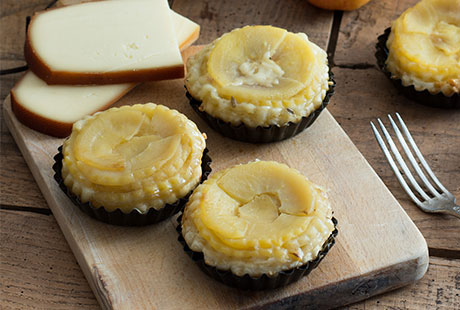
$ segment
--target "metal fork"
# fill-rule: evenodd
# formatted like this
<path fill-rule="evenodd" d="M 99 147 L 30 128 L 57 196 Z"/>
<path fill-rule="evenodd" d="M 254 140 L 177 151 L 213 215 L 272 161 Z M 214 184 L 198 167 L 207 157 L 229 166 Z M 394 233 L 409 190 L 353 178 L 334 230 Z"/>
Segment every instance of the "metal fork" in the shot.
<path fill-rule="evenodd" d="M 386 157 L 391 167 L 402 187 L 414 202 L 422 211 L 432 213 L 446 213 L 460 218 L 460 206 L 456 205 L 456 199 L 440 182 L 434 174 L 421 153 L 400 115 L 396 113 L 398 119 L 402 129 L 404 137 L 399 128 L 390 115 L 388 117 L 395 132 L 399 142 L 417 175 L 431 194 L 431 196 L 421 188 L 409 169 L 390 135 L 380 119 L 377 120 L 391 150 L 390 152 L 376 127 L 372 121 L 370 123 L 379 145 Z M 437 188 L 434 187 L 420 167 L 406 141 L 407 140 L 411 146 L 423 168 Z M 395 157 L 412 187 L 422 199 L 419 199 L 403 177 L 402 173 L 394 161 L 393 156 Z"/>

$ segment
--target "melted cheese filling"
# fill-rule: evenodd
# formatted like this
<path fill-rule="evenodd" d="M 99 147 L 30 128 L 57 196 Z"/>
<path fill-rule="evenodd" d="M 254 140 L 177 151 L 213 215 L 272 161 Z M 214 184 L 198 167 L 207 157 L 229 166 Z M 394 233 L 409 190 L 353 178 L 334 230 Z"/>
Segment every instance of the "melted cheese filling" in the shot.
<path fill-rule="evenodd" d="M 261 61 L 248 61 L 243 63 L 238 67 L 239 75 L 231 84 L 235 86 L 246 85 L 252 86 L 257 85 L 268 87 L 279 84 L 279 78 L 283 76 L 284 72 L 280 66 L 274 62 L 271 58 L 270 52 L 267 51 L 264 55 Z"/>

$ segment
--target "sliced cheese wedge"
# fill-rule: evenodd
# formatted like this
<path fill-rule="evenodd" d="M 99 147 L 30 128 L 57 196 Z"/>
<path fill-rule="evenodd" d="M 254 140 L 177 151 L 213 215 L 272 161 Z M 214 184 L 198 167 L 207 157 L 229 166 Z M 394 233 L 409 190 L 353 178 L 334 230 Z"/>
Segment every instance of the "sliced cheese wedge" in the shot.
<path fill-rule="evenodd" d="M 172 15 L 171 15 L 176 35 L 180 50 L 182 51 L 188 47 L 199 38 L 200 26 L 194 22 L 187 18 L 171 10 Z M 102 1 L 100 0 L 59 0 L 57 4 L 58 7 L 79 4 L 83 2 L 87 2 Z M 110 0 L 104 0 L 107 1 L 112 1 Z M 127 1 L 132 1 L 130 0 L 124 0 Z"/>
<path fill-rule="evenodd" d="M 185 17 L 171 10 L 172 18 L 174 26 L 176 37 L 181 51 L 185 50 L 185 49 L 191 45 L 198 39 L 200 31 L 200 26 L 196 23 Z"/>
<path fill-rule="evenodd" d="M 73 123 L 87 115 L 89 115 L 107 108 L 114 103 L 133 88 L 137 84 L 119 84 L 87 86 L 49 85 L 35 75 L 32 71 L 28 71 L 19 81 L 11 91 L 11 99 L 12 109 L 19 121 L 33 129 L 46 134 L 57 137 L 65 137 L 69 135 L 72 129 Z"/>
<path fill-rule="evenodd" d="M 69 135 L 72 129 L 73 123 L 87 115 L 90 115 L 107 108 L 132 89 L 136 84 L 123 84 L 82 86 L 64 85 L 48 85 L 29 70 L 25 75 L 16 85 L 11 92 L 12 109 L 18 119 L 27 126 L 33 129 L 46 134 L 57 137 L 65 137 Z M 173 13 L 176 36 L 181 50 L 187 49 L 187 47 L 195 42 L 199 35 L 200 26 L 192 21 L 174 12 Z"/>
<path fill-rule="evenodd" d="M 85 3 L 48 10 L 37 14 L 33 17 L 29 26 L 25 47 L 25 57 L 32 71 L 49 84 L 109 84 L 180 78 L 184 76 L 184 69 L 167 0 L 111 0 Z"/>

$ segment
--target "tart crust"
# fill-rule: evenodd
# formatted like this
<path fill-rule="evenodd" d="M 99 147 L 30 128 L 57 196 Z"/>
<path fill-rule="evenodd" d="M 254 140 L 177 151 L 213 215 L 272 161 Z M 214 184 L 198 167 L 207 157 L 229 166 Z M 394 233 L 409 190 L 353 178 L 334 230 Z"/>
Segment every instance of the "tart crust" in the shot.
<path fill-rule="evenodd" d="M 448 97 L 441 93 L 433 94 L 426 90 L 418 90 L 412 85 L 404 86 L 401 79 L 395 78 L 391 72 L 387 68 L 385 64 L 389 53 L 386 43 L 391 32 L 391 28 L 387 28 L 382 35 L 379 36 L 376 46 L 376 52 L 375 54 L 378 66 L 383 73 L 387 76 L 398 91 L 410 100 L 412 100 L 424 105 L 440 108 L 455 109 L 460 108 L 460 93 L 454 94 Z"/>
<path fill-rule="evenodd" d="M 280 272 L 296 268 L 316 259 L 319 253 L 335 228 L 332 219 L 332 211 L 324 190 L 309 181 L 297 171 L 279 163 L 273 162 L 256 161 L 243 165 L 239 165 L 216 173 L 205 182 L 196 188 L 185 208 L 182 220 L 182 234 L 188 247 L 193 251 L 203 253 L 205 263 L 220 270 L 228 270 L 238 277 L 246 275 L 253 277 L 268 276 L 277 276 Z M 270 179 L 270 174 L 277 175 L 276 179 Z M 235 185 L 234 179 L 241 185 Z"/>
<path fill-rule="evenodd" d="M 418 91 L 426 90 L 433 94 L 441 93 L 445 96 L 449 97 L 460 92 L 460 49 L 455 50 L 455 45 L 460 43 L 460 20 L 458 16 L 456 23 L 453 19 L 456 13 L 460 17 L 460 2 L 456 0 L 449 3 L 443 0 L 425 0 L 420 2 L 415 6 L 405 11 L 392 25 L 390 34 L 386 43 L 389 53 L 385 63 L 387 69 L 391 74 L 393 79 L 400 79 L 403 86 L 412 86 Z"/>
<path fill-rule="evenodd" d="M 245 30 L 241 29 L 236 29 L 213 42 L 188 60 L 185 84 L 188 91 L 195 100 L 202 102 L 200 110 L 207 113 L 216 118 L 236 126 L 240 124 L 255 128 L 259 126 L 264 127 L 272 125 L 283 126 L 289 123 L 296 123 L 320 107 L 330 86 L 328 65 L 326 53 L 316 45 L 308 40 L 307 36 L 302 33 L 297 34 L 304 42 L 305 52 L 311 54 L 313 60 L 305 70 L 309 72 L 308 80 L 296 94 L 287 98 L 278 99 L 250 100 L 237 102 L 232 96 L 222 95 L 220 88 L 212 78 L 208 69 L 208 61 L 211 53 L 218 42 L 235 31 Z"/>
<path fill-rule="evenodd" d="M 179 224 L 176 229 L 179 234 L 178 240 L 182 245 L 185 252 L 197 265 L 201 270 L 209 276 L 222 283 L 229 286 L 244 290 L 249 290 L 254 291 L 279 288 L 300 280 L 303 277 L 308 275 L 312 270 L 316 268 L 323 259 L 328 253 L 335 243 L 335 239 L 339 233 L 336 227 L 326 241 L 315 259 L 295 268 L 279 272 L 276 276 L 269 276 L 265 274 L 258 277 L 253 277 L 246 274 L 242 276 L 238 276 L 234 274 L 229 270 L 221 270 L 205 263 L 203 252 L 195 252 L 189 248 L 182 234 L 182 228 L 181 226 L 182 214 L 178 218 Z M 332 220 L 335 226 L 339 223 L 337 221 L 333 216 Z"/>
<path fill-rule="evenodd" d="M 151 209 L 160 210 L 167 204 L 171 204 L 184 197 L 198 184 L 202 175 L 201 161 L 205 147 L 205 139 L 194 123 L 178 112 L 159 105 L 151 103 L 143 105 L 125 106 L 108 110 L 85 118 L 75 123 L 72 133 L 63 146 L 63 166 L 61 171 L 65 186 L 84 203 L 89 201 L 96 208 L 102 207 L 109 212 L 119 209 L 124 213 L 128 213 L 135 209 L 142 214 L 146 213 Z M 142 118 L 141 123 L 132 125 L 127 117 L 132 113 Z M 135 131 L 126 133 L 126 126 L 131 126 Z M 121 125 L 114 121 L 124 119 Z M 95 131 L 97 137 L 91 136 Z M 117 126 L 124 127 L 120 130 Z"/>

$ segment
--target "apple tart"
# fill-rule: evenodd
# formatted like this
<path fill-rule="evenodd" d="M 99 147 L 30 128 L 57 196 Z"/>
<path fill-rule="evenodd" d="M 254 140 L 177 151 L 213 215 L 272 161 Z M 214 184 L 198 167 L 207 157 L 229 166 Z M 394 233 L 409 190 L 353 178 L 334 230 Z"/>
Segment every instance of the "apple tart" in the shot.
<path fill-rule="evenodd" d="M 450 107 L 460 107 L 460 0 L 424 0 L 407 10 L 397 19 L 392 24 L 391 31 L 387 30 L 385 34 L 379 38 L 378 50 L 376 55 L 381 67 L 396 84 L 400 84 L 399 88 L 403 89 L 403 93 L 411 99 L 432 105 Z"/>
<path fill-rule="evenodd" d="M 165 106 L 149 103 L 110 109 L 85 118 L 75 123 L 71 134 L 62 146 L 61 165 L 55 168 L 62 186 L 79 207 L 90 204 L 83 209 L 101 220 L 115 224 L 138 225 L 156 222 L 179 211 L 184 205 L 189 194 L 210 172 L 210 159 L 205 153 L 205 136 L 200 132 L 195 124 L 184 115 Z"/>
<path fill-rule="evenodd" d="M 311 271 L 323 258 L 334 243 L 334 238 L 337 234 L 336 221 L 332 216 L 332 210 L 324 190 L 308 180 L 296 170 L 280 163 L 268 161 L 257 161 L 242 165 L 238 165 L 216 173 L 195 189 L 186 206 L 178 228 L 185 250 L 206 273 L 228 285 L 244 289 L 256 290 L 279 287 L 297 280 Z"/>
<path fill-rule="evenodd" d="M 238 140 L 253 142 L 270 142 L 285 139 L 299 133 L 311 124 L 328 102 L 333 90 L 334 83 L 328 66 L 326 52 L 310 41 L 304 33 L 295 34 L 283 29 L 271 26 L 247 26 L 231 31 L 214 41 L 188 60 L 185 84 L 192 106 L 211 127 L 225 135 Z"/>

